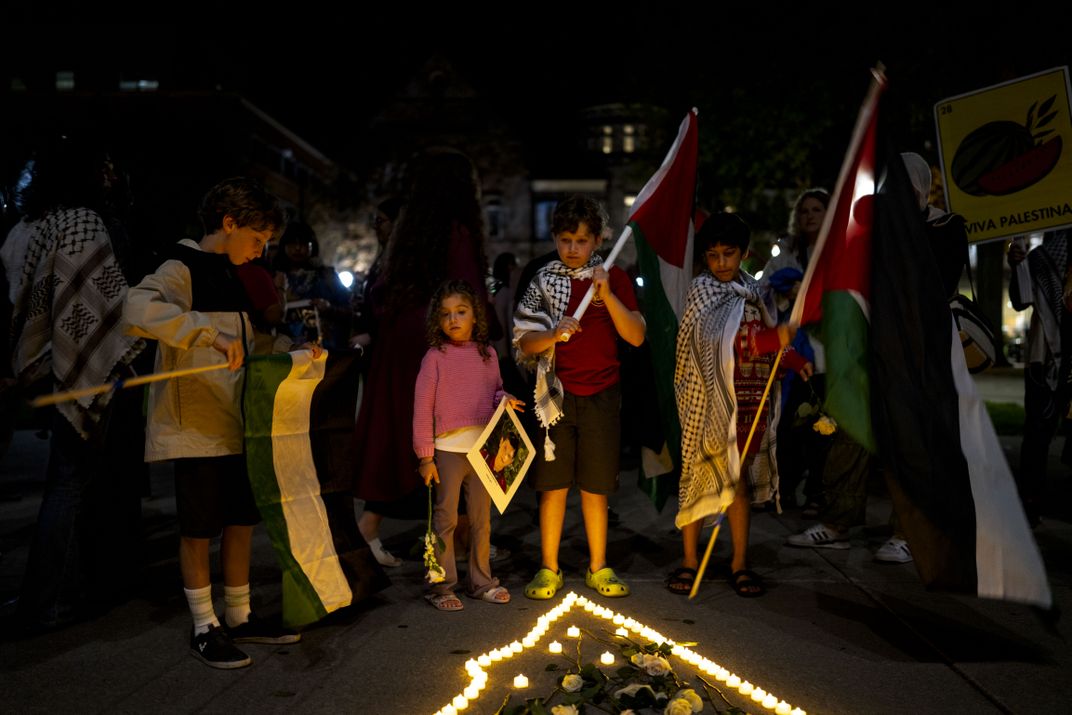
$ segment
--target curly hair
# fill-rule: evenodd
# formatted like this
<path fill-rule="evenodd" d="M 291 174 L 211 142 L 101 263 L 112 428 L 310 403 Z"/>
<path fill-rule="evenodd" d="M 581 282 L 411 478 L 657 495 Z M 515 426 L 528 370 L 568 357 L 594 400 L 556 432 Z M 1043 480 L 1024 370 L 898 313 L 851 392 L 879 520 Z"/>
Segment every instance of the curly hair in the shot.
<path fill-rule="evenodd" d="M 480 187 L 474 166 L 467 156 L 453 149 L 433 149 L 421 156 L 413 170 L 409 195 L 400 214 L 388 246 L 385 263 L 386 303 L 389 310 L 400 310 L 410 306 L 423 304 L 430 299 L 430 286 L 435 286 L 444 280 L 452 234 L 460 230 L 468 233 L 472 255 L 481 275 L 487 272 L 483 220 L 480 202 Z"/>
<path fill-rule="evenodd" d="M 431 298 L 426 321 L 426 334 L 429 346 L 444 352 L 444 345 L 450 341 L 440 326 L 440 309 L 444 300 L 451 295 L 457 295 L 469 303 L 474 315 L 474 327 L 471 339 L 477 344 L 478 352 L 485 361 L 491 357 L 488 349 L 490 342 L 486 307 L 473 288 L 466 280 L 447 280 L 440 285 Z"/>
<path fill-rule="evenodd" d="M 556 236 L 564 232 L 576 232 L 582 223 L 588 228 L 589 234 L 597 240 L 601 239 L 604 230 L 609 222 L 609 217 L 606 211 L 595 199 L 577 194 L 557 204 L 553 210 L 551 231 L 552 235 Z"/>

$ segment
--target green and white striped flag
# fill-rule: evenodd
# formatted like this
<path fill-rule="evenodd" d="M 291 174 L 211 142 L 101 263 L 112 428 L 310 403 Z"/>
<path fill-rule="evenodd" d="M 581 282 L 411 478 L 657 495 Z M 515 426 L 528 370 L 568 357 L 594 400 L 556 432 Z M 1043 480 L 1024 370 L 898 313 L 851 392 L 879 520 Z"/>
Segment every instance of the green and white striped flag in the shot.
<path fill-rule="evenodd" d="M 385 588 L 389 583 L 357 529 L 350 486 L 355 467 L 352 443 L 359 372 L 356 352 L 338 350 L 314 360 L 308 350 L 250 359 L 247 363 L 244 400 L 247 467 L 254 494 L 283 571 L 283 623 L 289 627 L 306 625 Z"/>

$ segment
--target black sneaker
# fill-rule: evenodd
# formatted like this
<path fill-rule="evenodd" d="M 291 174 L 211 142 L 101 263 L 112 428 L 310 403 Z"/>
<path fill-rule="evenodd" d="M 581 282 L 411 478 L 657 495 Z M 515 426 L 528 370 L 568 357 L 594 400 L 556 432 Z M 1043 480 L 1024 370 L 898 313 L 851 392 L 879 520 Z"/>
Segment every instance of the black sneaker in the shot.
<path fill-rule="evenodd" d="M 199 635 L 191 634 L 191 654 L 212 667 L 222 669 L 234 669 L 249 666 L 252 662 L 250 657 L 235 646 L 224 629 L 218 626 L 210 626 L 208 631 Z"/>
<path fill-rule="evenodd" d="M 258 618 L 255 613 L 251 613 L 247 622 L 234 627 L 226 627 L 230 637 L 234 643 L 247 643 L 277 645 L 291 644 L 301 641 L 301 634 L 289 631 L 268 621 Z"/>

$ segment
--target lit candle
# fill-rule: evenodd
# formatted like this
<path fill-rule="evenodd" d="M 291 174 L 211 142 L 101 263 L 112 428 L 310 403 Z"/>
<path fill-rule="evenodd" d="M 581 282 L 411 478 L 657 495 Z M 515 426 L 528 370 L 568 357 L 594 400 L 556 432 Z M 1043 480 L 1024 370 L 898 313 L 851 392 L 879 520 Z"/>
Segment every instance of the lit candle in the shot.
<path fill-rule="evenodd" d="M 589 601 L 590 600 L 585 597 L 581 596 L 576 599 L 576 603 L 579 605 L 583 606 L 589 602 Z"/>
<path fill-rule="evenodd" d="M 468 700 L 463 695 L 455 696 L 452 702 L 453 707 L 458 711 L 464 710 L 468 705 Z"/>
<path fill-rule="evenodd" d="M 754 691 L 754 686 L 748 681 L 744 681 L 738 686 L 738 690 L 740 694 L 745 695 L 749 695 Z"/>
<path fill-rule="evenodd" d="M 761 701 L 764 708 L 771 709 L 775 709 L 778 703 L 778 699 L 774 696 L 769 694 Z"/>
<path fill-rule="evenodd" d="M 467 699 L 472 700 L 477 698 L 479 694 L 479 690 L 474 683 L 464 689 L 463 694 Z"/>
<path fill-rule="evenodd" d="M 466 661 L 465 666 L 466 670 L 469 671 L 473 670 L 476 667 L 478 667 L 478 662 L 474 659 L 470 659 Z"/>
<path fill-rule="evenodd" d="M 775 711 L 776 715 L 790 715 L 791 711 L 790 705 L 786 701 L 782 701 L 777 704 Z"/>
<path fill-rule="evenodd" d="M 519 689 L 526 688 L 530 685 L 528 679 L 524 674 L 520 674 L 515 677 L 513 683 L 514 687 Z"/>
<path fill-rule="evenodd" d="M 730 674 L 726 681 L 727 686 L 734 688 L 738 688 L 741 684 L 740 678 L 734 674 Z"/>
<path fill-rule="evenodd" d="M 502 660 L 502 655 L 498 649 L 496 649 L 491 651 L 489 656 L 491 661 L 496 662 Z"/>
<path fill-rule="evenodd" d="M 623 625 L 627 628 L 631 629 L 637 626 L 636 620 L 629 618 L 624 621 Z"/>
<path fill-rule="evenodd" d="M 572 638 L 576 638 L 580 637 L 580 629 L 575 626 L 570 626 L 567 630 L 567 636 Z"/>
<path fill-rule="evenodd" d="M 726 681 L 730 676 L 728 669 L 724 668 L 718 668 L 715 674 L 716 680 L 721 681 Z"/>
<path fill-rule="evenodd" d="M 562 645 L 557 641 L 552 641 L 549 645 L 549 650 L 551 653 L 558 654 L 562 653 Z"/>
<path fill-rule="evenodd" d="M 442 715 L 457 715 L 457 711 L 452 704 L 447 704 L 441 711 Z"/>
<path fill-rule="evenodd" d="M 524 648 L 529 648 L 535 646 L 535 638 L 530 635 L 522 639 L 521 644 Z"/>
<path fill-rule="evenodd" d="M 481 654 L 477 659 L 478 664 L 483 667 L 487 667 L 491 665 L 492 660 L 489 655 L 485 654 Z"/>
<path fill-rule="evenodd" d="M 523 649 L 522 643 L 515 641 L 510 644 L 509 648 L 512 653 L 520 653 Z"/>
<path fill-rule="evenodd" d="M 626 619 L 620 614 L 618 614 L 613 617 L 612 622 L 616 625 L 622 625 Z"/>
<path fill-rule="evenodd" d="M 687 651 L 683 646 L 679 645 L 674 645 L 671 650 L 672 655 L 680 657 Z"/>
<path fill-rule="evenodd" d="M 614 655 L 608 651 L 605 651 L 600 658 L 601 663 L 605 665 L 610 665 L 614 663 Z"/>
<path fill-rule="evenodd" d="M 621 627 L 620 627 L 616 629 L 615 634 L 619 636 L 625 637 L 628 636 L 628 632 L 625 628 Z"/>
<path fill-rule="evenodd" d="M 590 601 L 584 604 L 584 609 L 588 612 L 595 612 L 597 605 Z"/>
<path fill-rule="evenodd" d="M 751 692 L 751 699 L 756 702 L 762 702 L 766 698 L 767 694 L 762 688 L 757 688 Z"/>
<path fill-rule="evenodd" d="M 806 711 L 803 710 L 799 708 L 795 708 L 791 711 L 790 715 L 806 715 Z"/>

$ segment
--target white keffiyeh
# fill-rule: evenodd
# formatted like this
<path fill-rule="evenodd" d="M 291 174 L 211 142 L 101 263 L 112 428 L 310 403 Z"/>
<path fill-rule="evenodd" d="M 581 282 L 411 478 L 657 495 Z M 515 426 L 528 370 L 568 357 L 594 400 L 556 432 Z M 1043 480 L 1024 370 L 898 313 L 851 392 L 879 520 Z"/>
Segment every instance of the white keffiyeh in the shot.
<path fill-rule="evenodd" d="M 517 364 L 530 370 L 536 369 L 536 384 L 534 394 L 535 411 L 541 425 L 547 429 L 561 419 L 564 389 L 554 370 L 555 351 L 553 346 L 538 355 L 527 355 L 520 349 L 520 339 L 529 332 L 551 330 L 564 317 L 571 297 L 571 279 L 581 280 L 590 279 L 594 269 L 602 264 L 602 259 L 594 253 L 583 267 L 572 269 L 557 259 L 542 267 L 529 285 L 516 310 L 514 321 L 513 342 Z M 548 436 L 545 440 L 545 456 L 548 461 L 553 461 L 553 444 Z"/>
<path fill-rule="evenodd" d="M 678 332 L 674 381 L 676 401 L 682 430 L 681 471 L 679 486 L 679 509 L 675 523 L 679 528 L 706 517 L 723 513 L 733 501 L 740 476 L 740 457 L 737 446 L 737 405 L 734 387 L 735 343 L 747 302 L 756 306 L 767 326 L 774 324 L 760 297 L 758 282 L 742 271 L 739 276 L 743 282 L 722 282 L 706 271 L 694 279 L 686 300 L 686 307 Z M 773 440 L 764 440 L 764 446 L 773 445 Z"/>

